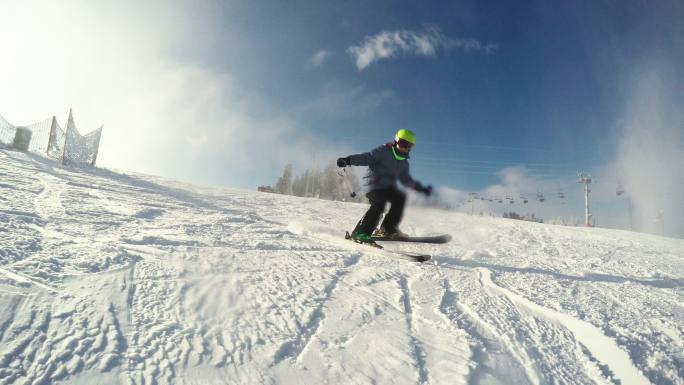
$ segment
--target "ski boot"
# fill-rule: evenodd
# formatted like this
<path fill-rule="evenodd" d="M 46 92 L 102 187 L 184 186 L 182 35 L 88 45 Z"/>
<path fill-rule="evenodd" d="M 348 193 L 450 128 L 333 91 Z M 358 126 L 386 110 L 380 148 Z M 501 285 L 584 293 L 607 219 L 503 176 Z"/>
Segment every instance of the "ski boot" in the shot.
<path fill-rule="evenodd" d="M 389 231 L 383 227 L 381 227 L 381 228 L 375 231 L 372 236 L 374 238 L 383 238 L 391 240 L 394 239 L 405 239 L 409 237 L 409 236 L 398 229 L 392 230 L 394 231 Z"/>
<path fill-rule="evenodd" d="M 345 237 L 345 238 L 353 241 L 357 243 L 363 244 L 374 247 L 379 248 L 383 248 L 373 240 L 370 235 L 367 234 L 362 232 L 352 232 L 352 234 L 347 233 Z"/>

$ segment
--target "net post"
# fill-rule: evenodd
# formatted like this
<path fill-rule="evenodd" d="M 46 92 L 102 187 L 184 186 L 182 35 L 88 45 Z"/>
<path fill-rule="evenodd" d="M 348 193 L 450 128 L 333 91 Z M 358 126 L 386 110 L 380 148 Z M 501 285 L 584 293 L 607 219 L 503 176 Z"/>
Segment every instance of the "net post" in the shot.
<path fill-rule="evenodd" d="M 46 151 L 47 156 L 49 157 L 50 155 L 50 147 L 51 149 L 53 139 L 54 131 L 56 127 L 56 117 L 53 115 L 51 123 L 51 127 L 49 133 L 49 137 L 47 146 Z"/>
<path fill-rule="evenodd" d="M 61 162 L 62 166 L 66 165 L 65 164 L 66 156 L 66 152 L 68 140 L 69 132 L 70 128 L 68 124 L 67 127 L 65 131 L 65 139 L 63 149 L 62 157 Z"/>
<path fill-rule="evenodd" d="M 95 151 L 91 165 L 91 166 L 95 166 L 95 165 L 99 150 L 99 146 L 102 132 L 103 128 L 103 126 L 102 126 L 97 130 L 99 131 L 98 133 L 97 140 L 95 146 Z"/>

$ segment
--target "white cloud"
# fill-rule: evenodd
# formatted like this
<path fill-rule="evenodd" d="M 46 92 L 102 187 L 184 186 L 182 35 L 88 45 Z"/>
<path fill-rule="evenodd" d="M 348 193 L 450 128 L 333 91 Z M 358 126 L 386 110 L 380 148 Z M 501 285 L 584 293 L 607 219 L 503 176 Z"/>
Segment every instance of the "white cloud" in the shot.
<path fill-rule="evenodd" d="M 368 91 L 364 86 L 351 87 L 336 85 L 330 85 L 323 94 L 293 110 L 293 113 L 300 116 L 335 118 L 358 116 L 370 112 L 395 99 L 396 95 L 391 90 L 383 90 L 375 92 Z"/>
<path fill-rule="evenodd" d="M 490 43 L 484 44 L 479 41 L 475 39 L 468 39 L 457 38 L 453 39 L 450 39 L 443 44 L 447 50 L 452 49 L 460 49 L 466 52 L 482 52 L 488 55 L 493 54 L 498 48 L 498 44 Z"/>
<path fill-rule="evenodd" d="M 309 60 L 309 64 L 314 67 L 319 67 L 328 59 L 333 55 L 330 51 L 324 50 L 322 49 L 313 54 Z"/>
<path fill-rule="evenodd" d="M 207 135 L 203 134 L 199 136 L 189 136 L 189 135 L 184 137 L 185 141 L 190 145 L 194 147 L 200 147 L 206 145 L 209 141 L 209 139 Z"/>
<path fill-rule="evenodd" d="M 296 119 L 302 118 L 288 112 L 281 112 L 256 90 L 240 88 L 233 73 L 202 65 L 202 59 L 187 51 L 207 53 L 221 34 L 221 20 L 212 19 L 212 5 L 194 8 L 183 2 L 141 3 L 123 0 L 109 3 L 78 1 L 8 2 L 0 13 L 0 45 L 7 60 L 0 61 L 0 98 L 1 114 L 13 124 L 30 124 L 55 114 L 63 125 L 69 107 L 73 107 L 77 125 L 84 133 L 105 124 L 98 159 L 99 166 L 156 174 L 201 183 L 251 187 L 259 183 L 272 183 L 285 163 L 306 164 L 310 157 L 310 149 L 321 145 L 318 135 Z"/>
<path fill-rule="evenodd" d="M 0 19 L 0 43 L 15 60 L 0 62 L 0 81 L 10 92 L 0 94 L 1 114 L 20 122 L 31 122 L 55 114 L 63 122 L 68 108 L 73 107 L 76 123 L 84 133 L 104 123 L 104 128 L 98 163 L 121 168 L 168 174 L 174 162 L 172 153 L 182 153 L 185 135 L 195 135 L 199 129 L 209 136 L 213 127 L 220 121 L 243 119 L 238 108 L 227 110 L 221 104 L 235 92 L 231 76 L 205 69 L 189 63 L 181 63 L 166 54 L 194 28 L 183 22 L 182 11 L 172 6 L 142 6 L 132 15 L 129 8 L 135 5 L 126 2 L 104 5 L 86 2 L 64 2 L 59 4 L 47 2 L 17 2 L 5 9 Z M 33 26 L 20 34 L 15 33 L 23 25 Z M 157 15 L 151 23 L 147 17 L 150 13 Z"/>
<path fill-rule="evenodd" d="M 459 49 L 467 52 L 478 51 L 491 55 L 497 48 L 496 44 L 483 44 L 474 39 L 449 38 L 444 36 L 437 28 L 427 28 L 426 30 L 419 32 L 405 30 L 383 31 L 375 35 L 365 37 L 361 44 L 351 47 L 347 50 L 353 58 L 359 71 L 363 70 L 378 60 L 393 58 L 399 55 L 412 55 L 434 57 L 440 49 L 446 51 L 454 49 Z"/>
<path fill-rule="evenodd" d="M 681 90 L 673 88 L 676 65 L 664 62 L 654 62 L 643 66 L 644 70 L 634 77 L 634 82 L 631 86 L 621 124 L 622 133 L 616 160 L 610 170 L 625 189 L 624 199 L 628 200 L 632 224 L 635 230 L 657 233 L 662 233 L 672 236 L 684 237 L 684 165 L 683 149 L 684 139 L 684 114 L 681 108 Z M 662 221 L 657 220 L 660 215 Z"/>

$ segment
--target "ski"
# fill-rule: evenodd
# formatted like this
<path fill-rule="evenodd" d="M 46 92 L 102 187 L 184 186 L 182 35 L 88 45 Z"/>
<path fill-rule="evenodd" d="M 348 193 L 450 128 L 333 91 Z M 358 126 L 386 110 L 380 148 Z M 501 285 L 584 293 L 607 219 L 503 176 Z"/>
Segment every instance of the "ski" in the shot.
<path fill-rule="evenodd" d="M 371 236 L 372 241 L 393 242 L 405 242 L 426 243 L 441 244 L 449 242 L 451 240 L 451 236 L 447 234 L 432 236 L 423 236 L 393 237 L 375 236 Z"/>
<path fill-rule="evenodd" d="M 390 250 L 386 249 L 382 246 L 376 243 L 368 243 L 358 242 L 351 238 L 350 234 L 346 231 L 345 239 L 362 245 L 386 252 L 388 255 L 402 259 L 409 260 L 409 261 L 422 263 L 431 260 L 431 255 L 427 254 L 423 254 L 406 252 L 395 250 Z"/>
<path fill-rule="evenodd" d="M 387 250 L 385 249 L 388 253 L 394 254 L 398 257 L 412 261 L 422 263 L 431 260 L 431 255 L 427 254 L 420 254 L 404 252 L 391 250 Z"/>

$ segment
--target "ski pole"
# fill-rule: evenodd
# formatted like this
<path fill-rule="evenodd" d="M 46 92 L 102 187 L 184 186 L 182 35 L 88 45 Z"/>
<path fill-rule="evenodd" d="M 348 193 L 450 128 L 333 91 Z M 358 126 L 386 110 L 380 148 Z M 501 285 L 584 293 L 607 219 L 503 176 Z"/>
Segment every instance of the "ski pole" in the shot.
<path fill-rule="evenodd" d="M 342 182 L 345 188 L 349 191 L 350 191 L 350 197 L 355 198 L 356 196 L 356 192 L 350 187 L 346 178 L 345 179 L 346 173 L 346 167 L 344 167 L 343 169 L 342 167 L 343 173 L 338 172 L 338 175 L 342 178 Z"/>

